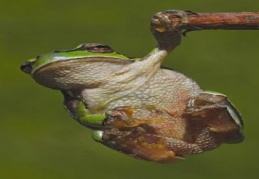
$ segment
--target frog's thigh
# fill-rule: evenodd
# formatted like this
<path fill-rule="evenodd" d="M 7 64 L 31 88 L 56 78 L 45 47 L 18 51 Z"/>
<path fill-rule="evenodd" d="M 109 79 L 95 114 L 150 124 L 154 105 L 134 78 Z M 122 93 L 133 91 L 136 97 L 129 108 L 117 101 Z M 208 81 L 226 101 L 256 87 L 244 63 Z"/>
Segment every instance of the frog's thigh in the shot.
<path fill-rule="evenodd" d="M 202 153 L 203 151 L 200 145 L 195 143 L 188 143 L 182 140 L 166 137 L 164 139 L 164 145 L 169 149 L 175 152 L 177 156 L 178 155 L 184 155 L 195 154 Z"/>

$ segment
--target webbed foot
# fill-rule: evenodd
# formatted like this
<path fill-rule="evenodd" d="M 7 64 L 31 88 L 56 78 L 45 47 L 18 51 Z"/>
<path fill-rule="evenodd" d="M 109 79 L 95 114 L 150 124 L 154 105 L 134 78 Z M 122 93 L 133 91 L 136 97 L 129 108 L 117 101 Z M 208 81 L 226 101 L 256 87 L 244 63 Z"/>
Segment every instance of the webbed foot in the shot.
<path fill-rule="evenodd" d="M 222 142 L 227 143 L 235 143 L 243 141 L 243 136 L 242 132 L 243 126 L 242 118 L 238 111 L 234 106 L 227 98 L 225 95 L 218 93 L 205 91 L 200 93 L 197 97 L 190 99 L 187 105 L 184 115 L 194 121 L 199 122 L 204 125 L 208 127 L 211 132 L 221 138 Z"/>
<path fill-rule="evenodd" d="M 166 10 L 168 11 L 159 12 L 154 15 L 151 20 L 151 30 L 157 41 L 160 49 L 164 49 L 168 51 L 169 52 L 171 51 L 180 44 L 182 34 L 185 35 L 186 31 L 186 25 L 188 25 L 189 19 L 188 14 L 190 14 L 191 13 L 187 11 L 175 10 Z"/>

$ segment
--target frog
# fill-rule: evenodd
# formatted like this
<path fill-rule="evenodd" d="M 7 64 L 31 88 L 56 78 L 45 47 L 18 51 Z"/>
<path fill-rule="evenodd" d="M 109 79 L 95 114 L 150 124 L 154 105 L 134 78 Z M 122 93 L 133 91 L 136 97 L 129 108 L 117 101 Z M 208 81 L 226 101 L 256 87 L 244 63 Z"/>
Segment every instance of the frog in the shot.
<path fill-rule="evenodd" d="M 167 13 L 172 13 L 182 18 L 184 23 L 189 12 L 172 10 L 156 14 L 151 20 L 151 31 L 159 44 L 143 58 L 130 58 L 116 52 L 108 45 L 97 43 L 84 43 L 70 50 L 61 50 L 42 55 L 27 61 L 21 66 L 21 70 L 28 74 L 39 84 L 52 89 L 60 91 L 63 95 L 65 108 L 72 117 L 81 124 L 93 130 L 92 136 L 94 140 L 108 147 L 136 158 L 157 162 L 168 162 L 182 160 L 187 155 L 197 154 L 214 149 L 225 143 L 238 143 L 244 140 L 243 129 L 243 120 L 237 109 L 224 94 L 203 90 L 195 81 L 183 74 L 169 68 L 160 66 L 164 60 L 180 43 L 184 31 L 176 29 L 168 23 Z M 158 21 L 165 26 L 157 25 Z"/>
<path fill-rule="evenodd" d="M 101 84 L 105 77 L 112 73 L 123 66 L 137 59 L 130 59 L 113 51 L 109 46 L 103 44 L 93 43 L 89 43 L 85 44 L 82 44 L 73 49 L 56 51 L 43 55 L 38 56 L 34 59 L 28 60 L 20 67 L 25 73 L 29 74 L 34 78 L 36 82 L 45 86 L 56 90 L 60 90 L 64 97 L 64 104 L 65 108 L 74 119 L 78 120 L 80 123 L 89 127 L 93 127 L 97 125 L 101 125 L 104 115 L 98 108 L 102 108 L 101 105 L 97 108 L 94 104 L 88 103 L 84 103 L 87 99 L 82 100 L 81 92 L 87 89 L 93 89 L 97 87 Z M 74 68 L 82 72 L 82 74 L 72 72 Z M 85 105 L 92 105 L 96 107 L 93 110 L 91 107 L 85 108 Z M 98 73 L 99 69 L 103 74 Z M 68 62 L 72 65 L 67 65 Z"/>

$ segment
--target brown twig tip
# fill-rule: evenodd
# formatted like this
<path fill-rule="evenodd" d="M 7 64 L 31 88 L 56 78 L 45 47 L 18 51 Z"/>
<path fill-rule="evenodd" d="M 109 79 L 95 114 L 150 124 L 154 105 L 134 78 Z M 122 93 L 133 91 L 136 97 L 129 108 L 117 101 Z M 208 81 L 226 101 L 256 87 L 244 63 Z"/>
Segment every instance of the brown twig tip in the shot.
<path fill-rule="evenodd" d="M 217 30 L 217 29 L 228 30 L 259 30 L 259 12 L 238 12 L 232 13 L 234 12 L 218 13 L 197 13 L 189 11 L 173 10 L 166 10 L 168 11 L 159 12 L 152 17 L 151 24 L 152 30 L 159 32 L 169 32 L 167 31 L 176 32 L 186 32 L 196 30 L 208 30 L 212 29 Z"/>

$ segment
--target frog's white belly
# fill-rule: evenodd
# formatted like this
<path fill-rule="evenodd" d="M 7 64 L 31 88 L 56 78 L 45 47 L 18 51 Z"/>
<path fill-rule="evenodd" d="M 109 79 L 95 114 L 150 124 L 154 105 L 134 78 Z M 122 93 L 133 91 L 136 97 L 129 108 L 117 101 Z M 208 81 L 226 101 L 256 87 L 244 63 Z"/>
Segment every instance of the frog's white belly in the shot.
<path fill-rule="evenodd" d="M 110 109 L 123 106 L 129 106 L 138 108 L 148 106 L 154 106 L 157 108 L 176 111 L 182 110 L 185 108 L 186 100 L 197 95 L 202 91 L 198 85 L 192 80 L 180 73 L 176 72 L 172 70 L 164 69 L 159 69 L 152 77 L 141 86 L 136 89 L 130 93 L 123 95 L 124 93 L 118 87 L 111 95 L 103 94 L 105 92 L 98 89 L 91 89 L 90 93 L 86 89 L 84 92 L 82 97 L 86 100 L 87 106 L 90 111 L 94 113 L 99 112 L 103 112 Z M 102 96 L 105 96 L 109 98 L 103 99 Z"/>

